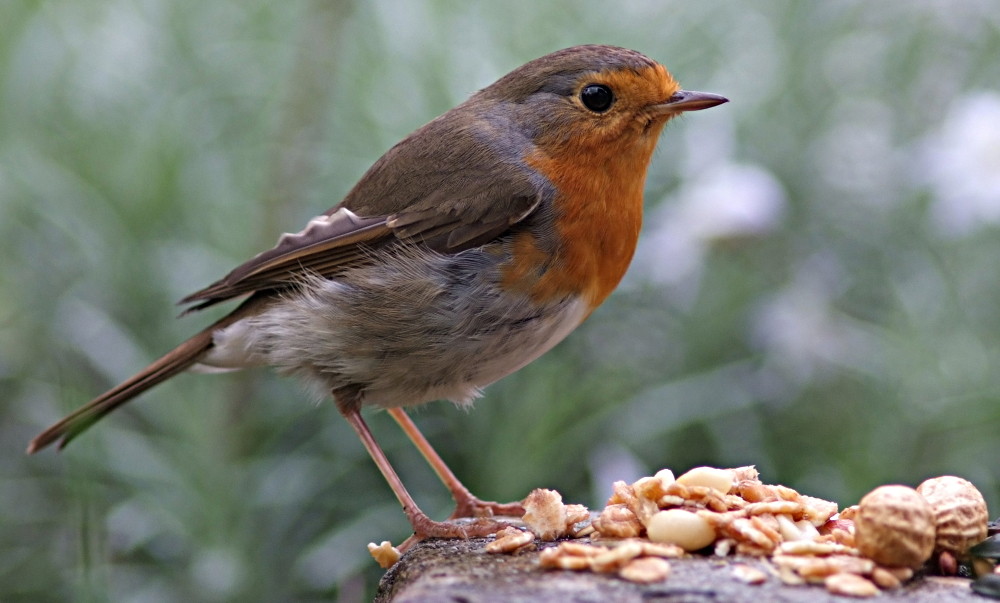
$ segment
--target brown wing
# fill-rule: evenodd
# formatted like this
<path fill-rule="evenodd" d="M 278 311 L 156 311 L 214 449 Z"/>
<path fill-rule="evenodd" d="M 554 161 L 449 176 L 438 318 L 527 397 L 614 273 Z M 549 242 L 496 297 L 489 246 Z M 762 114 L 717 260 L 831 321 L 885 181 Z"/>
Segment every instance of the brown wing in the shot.
<path fill-rule="evenodd" d="M 392 241 L 407 240 L 444 253 L 454 253 L 486 243 L 529 215 L 552 193 L 551 184 L 521 160 L 532 145 L 509 124 L 474 116 L 466 103 L 426 125 L 393 147 L 366 173 L 341 204 L 313 220 L 299 233 L 283 235 L 274 248 L 259 254 L 217 282 L 183 299 L 181 303 L 202 302 L 187 311 L 192 311 L 256 291 L 292 287 L 305 272 L 333 278 L 346 266 L 368 259 L 371 250 Z"/>
<path fill-rule="evenodd" d="M 327 275 L 336 267 L 360 258 L 363 243 L 374 243 L 387 237 L 391 232 L 384 217 L 360 218 L 348 210 L 343 209 L 328 215 L 323 215 L 311 220 L 305 228 L 298 233 L 282 235 L 275 247 L 258 255 L 236 268 L 222 279 L 203 289 L 184 298 L 180 303 L 204 302 L 187 310 L 197 310 L 231 298 L 264 289 L 271 289 L 287 286 L 294 281 L 296 275 L 306 272 Z"/>

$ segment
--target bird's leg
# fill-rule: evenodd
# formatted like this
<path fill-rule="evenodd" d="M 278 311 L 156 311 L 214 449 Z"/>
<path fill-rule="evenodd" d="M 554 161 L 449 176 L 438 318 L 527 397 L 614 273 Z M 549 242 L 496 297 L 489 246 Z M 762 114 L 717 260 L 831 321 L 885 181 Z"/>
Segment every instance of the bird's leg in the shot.
<path fill-rule="evenodd" d="M 432 520 L 419 508 L 406 489 L 386 456 L 378 444 L 361 416 L 358 403 L 343 404 L 344 400 L 338 399 L 335 392 L 335 398 L 339 410 L 357 434 L 371 457 L 376 464 L 401 504 L 406 515 L 414 530 L 414 535 L 403 544 L 407 547 L 415 542 L 427 538 L 464 538 L 488 536 L 503 528 L 505 524 L 484 518 L 466 523 L 438 522 Z"/>
<path fill-rule="evenodd" d="M 524 513 L 524 508 L 519 502 L 503 503 L 482 500 L 476 497 L 463 485 L 429 443 L 409 416 L 402 408 L 391 408 L 387 411 L 396 421 L 407 436 L 413 443 L 443 483 L 447 487 L 456 503 L 456 509 L 449 518 L 502 516 L 521 517 Z"/>

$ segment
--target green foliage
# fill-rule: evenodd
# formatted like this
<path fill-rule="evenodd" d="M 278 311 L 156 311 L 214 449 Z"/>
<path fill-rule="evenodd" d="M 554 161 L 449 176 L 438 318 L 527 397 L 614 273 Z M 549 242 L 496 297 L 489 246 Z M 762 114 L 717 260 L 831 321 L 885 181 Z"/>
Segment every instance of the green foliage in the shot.
<path fill-rule="evenodd" d="M 574 2 L 481 4 L 448 1 L 355 3 L 248 0 L 13 0 L 0 9 L 0 299 L 0 601 L 365 600 L 380 574 L 367 557 L 365 542 L 407 537 L 406 520 L 358 442 L 326 400 L 315 405 L 294 384 L 263 371 L 221 376 L 182 375 L 114 415 L 59 455 L 22 456 L 23 445 L 42 427 L 130 374 L 208 321 L 209 315 L 173 321 L 174 303 L 338 201 L 371 162 L 402 136 L 519 64 L 560 47 L 595 41 L 633 47 L 663 61 L 686 87 L 722 93 L 734 102 L 670 125 L 647 181 L 648 218 L 643 245 L 623 288 L 575 334 L 543 359 L 497 384 L 469 413 L 432 403 L 415 417 L 467 485 L 484 497 L 509 500 L 542 486 L 559 488 L 570 501 L 601 505 L 613 479 L 631 479 L 663 467 L 757 464 L 765 478 L 850 505 L 873 486 L 953 473 L 972 479 L 997 509 L 1000 408 L 1000 103 L 1000 20 L 993 4 L 978 2 Z M 439 518 L 448 514 L 448 498 L 387 417 L 373 413 L 371 425 L 422 505 Z"/>

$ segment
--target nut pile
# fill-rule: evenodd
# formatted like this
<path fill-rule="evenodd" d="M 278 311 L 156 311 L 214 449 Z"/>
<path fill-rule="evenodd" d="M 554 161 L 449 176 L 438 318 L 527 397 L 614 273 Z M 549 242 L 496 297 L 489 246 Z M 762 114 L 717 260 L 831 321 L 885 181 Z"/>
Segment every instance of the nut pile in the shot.
<path fill-rule="evenodd" d="M 769 559 L 773 574 L 788 584 L 822 584 L 832 593 L 857 597 L 876 596 L 880 590 L 898 587 L 934 557 L 944 570 L 966 557 L 969 547 L 986 538 L 987 512 L 981 493 L 965 479 L 949 476 L 927 480 L 917 490 L 904 486 L 881 486 L 864 497 L 858 505 L 839 511 L 837 503 L 803 495 L 788 487 L 763 483 L 753 467 L 730 469 L 698 467 L 676 478 L 666 469 L 630 484 L 616 481 L 606 507 L 591 523 L 588 510 L 580 505 L 564 505 L 558 492 L 535 489 L 524 502 L 526 531 L 508 526 L 487 547 L 488 552 L 513 553 L 534 547 L 536 538 L 542 541 L 589 536 L 592 544 L 569 540 L 542 550 L 538 561 L 543 568 L 614 573 L 627 580 L 644 583 L 661 581 L 671 573 L 668 559 L 701 550 L 723 558 L 732 553 Z M 734 576 L 749 584 L 760 584 L 769 576 L 744 564 L 733 568 Z"/>

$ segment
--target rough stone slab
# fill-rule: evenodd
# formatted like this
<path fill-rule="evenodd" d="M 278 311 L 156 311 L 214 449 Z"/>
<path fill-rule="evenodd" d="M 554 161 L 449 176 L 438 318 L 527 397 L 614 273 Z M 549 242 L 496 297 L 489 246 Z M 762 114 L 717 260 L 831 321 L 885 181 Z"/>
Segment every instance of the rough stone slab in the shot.
<path fill-rule="evenodd" d="M 742 563 L 769 573 L 767 561 L 756 558 L 730 558 L 695 557 L 671 560 L 672 574 L 665 582 L 651 585 L 633 584 L 612 576 L 591 573 L 537 569 L 537 550 L 516 555 L 488 554 L 483 548 L 490 539 L 430 540 L 416 545 L 383 577 L 375 602 L 380 603 L 419 603 L 442 602 L 461 603 L 558 601 L 571 603 L 642 602 L 700 603 L 704 602 L 761 603 L 768 602 L 791 603 L 840 602 L 859 600 L 829 594 L 822 586 L 785 586 L 774 576 L 761 585 L 747 585 L 732 576 L 732 565 Z M 990 600 L 972 593 L 967 579 L 927 577 L 918 579 L 895 591 L 886 591 L 871 600 L 877 602 L 896 601 L 938 603 L 973 601 L 984 603 Z"/>

